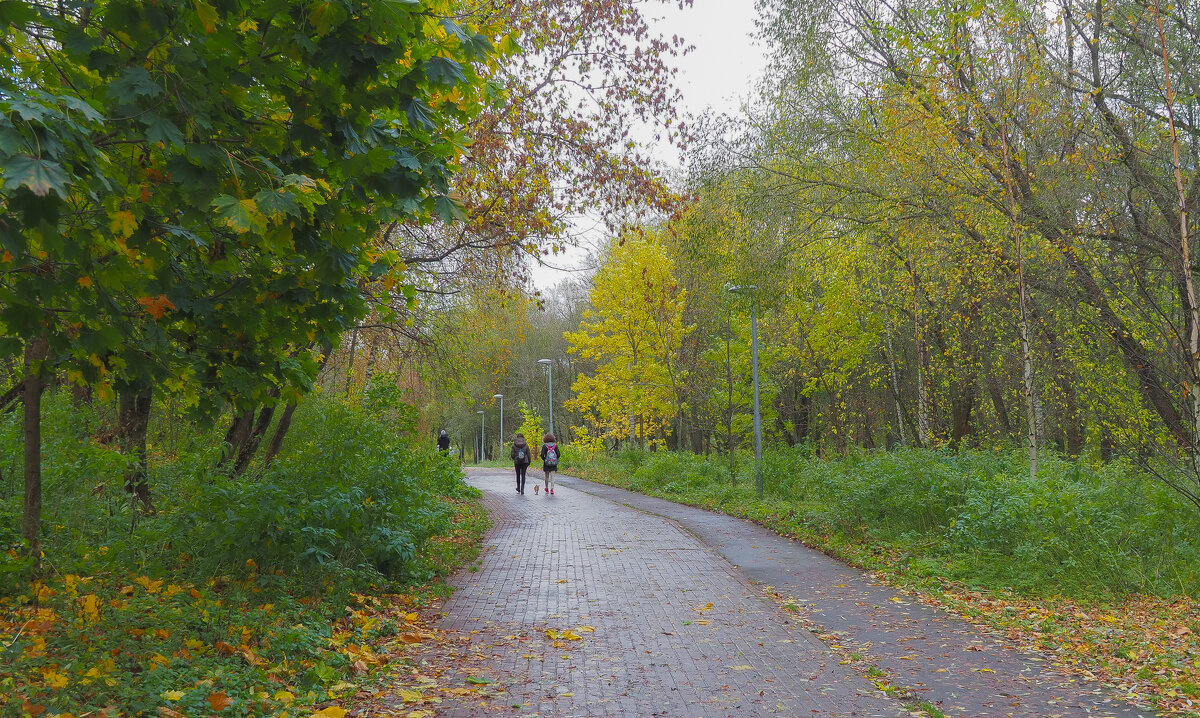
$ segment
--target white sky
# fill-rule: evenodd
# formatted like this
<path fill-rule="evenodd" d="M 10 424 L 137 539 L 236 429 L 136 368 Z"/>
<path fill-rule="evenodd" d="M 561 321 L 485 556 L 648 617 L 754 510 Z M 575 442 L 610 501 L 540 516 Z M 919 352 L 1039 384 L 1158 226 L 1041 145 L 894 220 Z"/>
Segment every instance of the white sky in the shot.
<path fill-rule="evenodd" d="M 652 30 L 668 38 L 676 34 L 695 47 L 689 54 L 675 60 L 679 71 L 674 80 L 684 96 L 679 115 L 699 116 L 709 109 L 726 114 L 739 113 L 742 99 L 750 92 L 755 80 L 762 75 L 766 62 L 761 46 L 752 39 L 756 14 L 753 0 L 693 0 L 693 6 L 680 10 L 674 2 L 645 2 L 641 7 L 650 20 Z M 534 270 L 534 286 L 544 292 L 572 274 L 571 268 L 578 267 L 585 258 L 586 251 L 581 249 L 547 258 L 547 265 Z M 650 147 L 652 156 L 677 169 L 681 160 L 673 147 Z"/>

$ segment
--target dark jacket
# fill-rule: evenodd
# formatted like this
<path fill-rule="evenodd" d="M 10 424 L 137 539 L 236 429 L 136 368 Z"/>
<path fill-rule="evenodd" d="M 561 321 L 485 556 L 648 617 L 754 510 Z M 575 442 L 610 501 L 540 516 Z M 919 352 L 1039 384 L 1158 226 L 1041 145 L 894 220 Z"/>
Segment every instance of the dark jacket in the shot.
<path fill-rule="evenodd" d="M 515 465 L 529 465 L 532 461 L 532 450 L 525 441 L 521 439 L 517 439 L 514 443 L 512 450 L 510 452 L 510 458 L 514 461 Z M 523 461 L 518 459 L 518 449 L 524 449 L 525 457 Z"/>
<path fill-rule="evenodd" d="M 439 437 L 437 441 L 437 446 L 438 450 L 445 451 L 449 450 L 450 444 L 450 438 L 447 434 L 443 433 Z"/>
<path fill-rule="evenodd" d="M 562 459 L 561 449 L 556 445 L 558 444 L 551 442 L 553 443 L 543 443 L 540 452 L 540 456 L 543 461 L 543 469 L 556 469 L 558 462 Z M 551 446 L 553 446 L 557 454 L 557 459 L 552 466 L 546 460 L 548 451 Z"/>

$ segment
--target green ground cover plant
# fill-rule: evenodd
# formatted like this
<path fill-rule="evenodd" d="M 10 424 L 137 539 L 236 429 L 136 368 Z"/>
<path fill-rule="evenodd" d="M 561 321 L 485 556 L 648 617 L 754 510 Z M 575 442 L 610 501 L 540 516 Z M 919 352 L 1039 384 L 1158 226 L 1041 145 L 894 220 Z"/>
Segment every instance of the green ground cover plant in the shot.
<path fill-rule="evenodd" d="M 417 619 L 415 611 L 440 591 L 436 579 L 473 559 L 488 523 L 474 489 L 465 484 L 457 462 L 411 440 L 411 416 L 368 392 L 354 405 L 313 396 L 299 408 L 283 454 L 270 466 L 234 479 L 215 469 L 221 443 L 219 430 L 201 431 L 164 411 L 151 426 L 150 451 L 156 513 L 135 515 L 120 480 L 126 459 L 102 439 L 112 408 L 102 403 L 75 406 L 64 392 L 47 395 L 43 577 L 31 584 L 14 528 L 21 508 L 19 419 L 0 413 L 0 523 L 4 550 L 0 563 L 0 715 L 278 715 L 351 700 L 379 669 L 402 653 L 397 637 Z"/>

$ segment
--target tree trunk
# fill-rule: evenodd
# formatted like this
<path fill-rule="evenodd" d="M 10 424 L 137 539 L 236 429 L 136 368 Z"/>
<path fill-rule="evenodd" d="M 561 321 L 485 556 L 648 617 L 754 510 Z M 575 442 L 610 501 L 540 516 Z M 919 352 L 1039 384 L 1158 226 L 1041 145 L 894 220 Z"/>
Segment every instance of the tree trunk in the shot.
<path fill-rule="evenodd" d="M 930 447 L 932 442 L 930 423 L 930 414 L 927 379 L 929 359 L 925 344 L 925 339 L 919 307 L 919 290 L 920 278 L 916 271 L 910 266 L 909 270 L 912 278 L 913 288 L 913 319 L 917 358 L 916 365 L 917 407 L 917 439 L 920 446 L 924 448 Z"/>
<path fill-rule="evenodd" d="M 1191 456 L 1193 477 L 1200 477 L 1200 306 L 1197 301 L 1190 256 L 1190 245 L 1187 210 L 1187 194 L 1182 173 L 1180 155 L 1180 145 L 1176 127 L 1174 106 L 1175 94 L 1172 86 L 1168 54 L 1160 9 L 1158 0 L 1154 0 L 1153 5 L 1161 48 L 1165 79 L 1168 122 L 1173 153 L 1173 166 L 1178 208 L 1178 226 L 1181 266 L 1189 328 L 1188 365 L 1190 375 L 1187 384 L 1193 420 L 1191 430 Z"/>
<path fill-rule="evenodd" d="M 136 522 L 136 512 L 138 505 L 144 513 L 153 513 L 153 508 L 147 475 L 147 432 L 152 402 L 152 390 L 149 386 L 138 389 L 129 388 L 120 392 L 118 405 L 117 434 L 122 453 L 133 459 L 126 469 L 124 477 L 124 488 L 130 496 L 132 521 Z"/>
<path fill-rule="evenodd" d="M 41 484 L 41 446 L 40 401 L 48 343 L 44 337 L 37 337 L 27 343 L 25 352 L 24 409 L 24 480 L 25 488 L 22 521 L 22 536 L 25 541 L 25 550 L 32 559 L 34 577 L 39 576 L 41 572 L 40 526 L 42 501 Z"/>
<path fill-rule="evenodd" d="M 995 411 L 997 419 L 1003 432 L 1007 435 L 1011 435 L 1011 424 L 1010 419 L 1006 405 L 1004 401 L 1002 391 L 994 372 L 988 371 L 986 374 L 986 381 L 987 389 Z"/>
<path fill-rule="evenodd" d="M 1018 287 L 1018 305 L 1023 367 L 1023 381 L 1026 401 L 1027 421 L 1026 441 L 1029 459 L 1030 478 L 1036 481 L 1038 460 L 1039 438 L 1042 419 L 1036 389 L 1032 350 L 1032 331 L 1030 326 L 1027 290 L 1024 269 L 1023 232 L 1018 223 L 1018 210 L 1013 178 L 1016 169 L 1012 161 L 1006 127 L 1002 124 L 1000 129 L 1004 166 L 1003 174 L 1009 202 L 1009 220 L 1015 246 Z"/>
<path fill-rule="evenodd" d="M 249 437 L 252 429 L 256 409 L 252 408 L 236 415 L 224 438 L 224 446 L 218 466 L 223 466 L 239 453 Z"/>
<path fill-rule="evenodd" d="M 886 359 L 889 369 L 889 384 L 894 402 L 900 441 L 901 445 L 907 446 L 909 442 L 903 413 L 897 366 L 895 359 L 895 353 L 889 309 L 884 307 L 885 349 Z M 881 289 L 879 295 L 881 303 L 883 299 Z"/>
<path fill-rule="evenodd" d="M 293 416 L 297 407 L 296 403 L 289 403 L 282 414 L 264 457 L 264 467 L 270 466 L 280 450 L 285 437 L 290 428 Z M 317 360 L 320 365 L 318 376 L 326 369 L 328 357 L 333 349 L 333 344 L 330 340 L 320 347 L 320 355 Z"/>
<path fill-rule="evenodd" d="M 71 387 L 72 400 L 73 406 L 78 409 L 87 406 L 91 406 L 93 399 L 93 394 L 92 387 L 88 385 L 81 386 L 73 383 Z"/>
<path fill-rule="evenodd" d="M 352 330 L 352 341 L 349 349 L 345 379 L 345 397 L 350 398 L 353 383 L 355 359 L 360 331 L 356 328 Z"/>
<path fill-rule="evenodd" d="M 23 400 L 25 392 L 24 379 L 15 384 L 0 397 L 0 411 L 9 411 L 15 408 L 15 406 Z"/>
<path fill-rule="evenodd" d="M 969 438 L 972 432 L 971 420 L 975 405 L 977 393 L 973 372 L 968 370 L 968 376 L 956 382 L 951 402 L 951 427 L 950 446 L 955 449 L 959 448 L 964 439 Z"/>
<path fill-rule="evenodd" d="M 258 418 L 251 432 L 239 450 L 237 455 L 232 474 L 236 477 L 242 475 L 249 466 L 261 443 L 262 439 L 270 425 L 277 405 L 272 403 L 263 407 L 259 412 Z M 273 397 L 278 398 L 278 390 L 272 390 Z"/>
<path fill-rule="evenodd" d="M 264 467 L 270 466 L 273 460 L 280 450 L 285 436 L 290 428 L 292 418 L 297 406 L 295 403 L 289 403 L 282 414 L 264 457 Z"/>

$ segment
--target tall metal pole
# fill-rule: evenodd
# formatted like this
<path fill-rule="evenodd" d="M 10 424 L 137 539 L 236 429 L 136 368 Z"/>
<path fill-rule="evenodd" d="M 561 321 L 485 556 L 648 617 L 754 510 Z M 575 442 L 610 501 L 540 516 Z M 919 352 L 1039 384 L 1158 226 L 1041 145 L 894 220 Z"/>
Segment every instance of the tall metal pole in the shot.
<path fill-rule="evenodd" d="M 485 436 L 485 412 L 481 410 L 476 413 L 479 413 L 481 417 L 481 427 L 480 450 L 479 456 L 480 458 L 479 464 L 486 460 L 486 456 L 485 449 L 486 451 Z"/>
<path fill-rule="evenodd" d="M 549 395 L 549 433 L 554 435 L 553 422 L 553 362 L 549 359 L 539 359 L 537 363 L 547 365 L 549 381 L 548 383 Z"/>
<path fill-rule="evenodd" d="M 756 291 L 753 296 L 752 313 L 752 363 L 753 385 L 753 424 L 755 443 L 755 472 L 756 490 L 758 497 L 762 498 L 764 490 L 761 468 L 762 458 L 762 436 L 759 394 L 759 371 L 757 329 L 757 312 L 758 300 Z"/>
<path fill-rule="evenodd" d="M 500 427 L 499 436 L 501 443 L 501 449 L 504 444 L 504 436 L 506 435 L 504 431 L 504 394 L 494 394 L 493 396 L 500 399 Z"/>

